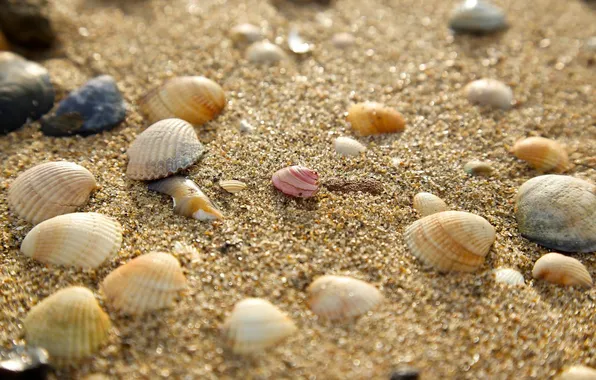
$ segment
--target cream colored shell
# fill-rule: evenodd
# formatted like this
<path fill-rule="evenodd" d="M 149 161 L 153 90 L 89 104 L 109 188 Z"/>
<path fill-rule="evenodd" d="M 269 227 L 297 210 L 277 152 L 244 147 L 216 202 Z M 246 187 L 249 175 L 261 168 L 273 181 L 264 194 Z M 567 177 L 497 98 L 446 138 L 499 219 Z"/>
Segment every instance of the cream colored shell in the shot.
<path fill-rule="evenodd" d="M 470 175 L 487 176 L 493 172 L 493 168 L 490 162 L 475 160 L 471 160 L 464 165 L 464 171 Z"/>
<path fill-rule="evenodd" d="M 530 137 L 516 142 L 512 150 L 513 154 L 518 158 L 527 162 L 532 167 L 543 172 L 551 171 L 556 172 L 564 172 L 569 166 L 569 159 L 564 147 L 556 141 L 541 137 Z"/>
<path fill-rule="evenodd" d="M 423 262 L 442 272 L 453 271 L 471 272 L 479 268 L 484 262 L 486 256 L 495 240 L 496 236 L 494 227 L 482 217 L 467 212 L 451 211 L 445 211 L 423 217 L 406 228 L 404 238 L 406 244 L 411 253 Z"/>
<path fill-rule="evenodd" d="M 235 25 L 231 30 L 229 34 L 231 39 L 236 45 L 241 46 L 256 42 L 264 38 L 261 32 L 259 27 L 252 24 L 246 23 Z"/>
<path fill-rule="evenodd" d="M 596 369 L 581 365 L 575 365 L 577 366 L 572 366 L 568 368 L 558 375 L 554 380 L 596 380 Z"/>
<path fill-rule="evenodd" d="M 540 279 L 556 284 L 566 286 L 575 286 L 592 287 L 593 283 L 591 276 L 585 266 L 575 258 L 570 257 L 557 253 L 550 253 L 543 256 L 536 261 L 532 272 L 533 278 Z"/>
<path fill-rule="evenodd" d="M 33 228 L 26 236 L 21 245 L 21 251 L 27 256 L 44 263 L 82 268 L 97 268 L 108 259 L 116 254 L 120 248 L 122 240 L 122 228 L 116 220 L 98 213 L 72 213 L 58 216 L 43 222 Z"/>
<path fill-rule="evenodd" d="M 278 46 L 270 42 L 265 40 L 266 41 L 259 41 L 252 44 L 248 47 L 245 53 L 245 56 L 247 60 L 253 63 L 260 64 L 274 64 L 288 59 L 286 53 Z"/>
<path fill-rule="evenodd" d="M 522 274 L 516 270 L 508 268 L 498 268 L 493 271 L 495 279 L 495 281 L 499 283 L 503 283 L 516 286 L 517 285 L 524 285 L 525 283 L 524 278 Z"/>
<path fill-rule="evenodd" d="M 94 177 L 86 168 L 71 162 L 60 161 L 58 162 L 48 162 L 33 167 L 20 174 L 10 186 L 7 199 L 10 207 L 15 213 L 32 224 L 37 224 L 58 215 L 74 212 L 78 208 L 86 204 L 91 193 L 98 186 Z"/>
<path fill-rule="evenodd" d="M 334 140 L 334 147 L 337 153 L 344 156 L 357 156 L 362 152 L 366 151 L 366 147 L 358 141 L 348 137 L 339 137 Z"/>
<path fill-rule="evenodd" d="M 170 254 L 158 252 L 152 252 L 138 257 L 119 267 L 108 275 L 102 283 L 102 289 L 110 304 L 115 308 L 127 314 L 141 314 L 145 312 L 170 307 L 180 291 L 186 289 L 186 279 L 177 259 Z"/>
<path fill-rule="evenodd" d="M 331 320 L 352 318 L 357 317 L 367 312 L 375 307 L 383 300 L 383 296 L 377 288 L 363 281 L 354 278 L 343 276 L 326 275 L 316 279 L 307 289 L 308 297 L 308 304 L 312 311 L 317 315 Z"/>
<path fill-rule="evenodd" d="M 353 130 L 358 134 L 362 136 L 366 136 L 380 134 L 401 132 L 405 129 L 406 123 L 402 115 L 397 111 L 391 108 L 375 102 L 365 102 L 352 105 L 348 110 L 347 120 L 350 124 Z"/>
<path fill-rule="evenodd" d="M 413 206 L 416 211 L 423 217 L 436 213 L 449 210 L 448 205 L 440 198 L 430 193 L 426 192 L 420 192 L 414 196 L 413 202 Z"/>
<path fill-rule="evenodd" d="M 237 180 L 223 180 L 219 181 L 220 188 L 221 187 L 228 192 L 233 194 L 241 191 L 245 189 L 247 186 L 245 183 Z"/>
<path fill-rule="evenodd" d="M 512 108 L 513 94 L 511 88 L 504 83 L 493 79 L 480 79 L 475 81 L 474 81 L 465 86 L 464 91 L 465 95 L 470 103 L 502 109 L 506 110 Z"/>
<path fill-rule="evenodd" d="M 61 363 L 66 362 L 70 364 L 69 360 L 86 357 L 94 353 L 107 341 L 111 324 L 108 316 L 100 307 L 91 291 L 87 288 L 75 286 L 63 289 L 46 298 L 31 309 L 23 322 L 26 340 L 28 344 L 42 347 L 46 349 L 54 362 Z"/>

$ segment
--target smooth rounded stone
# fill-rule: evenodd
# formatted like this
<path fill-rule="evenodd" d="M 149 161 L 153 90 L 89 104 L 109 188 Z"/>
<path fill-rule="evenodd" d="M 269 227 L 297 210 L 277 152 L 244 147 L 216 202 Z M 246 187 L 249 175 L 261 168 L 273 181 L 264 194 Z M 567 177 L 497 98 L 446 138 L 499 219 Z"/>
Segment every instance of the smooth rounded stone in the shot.
<path fill-rule="evenodd" d="M 452 30 L 462 33 L 476 33 L 480 34 L 494 32 L 506 28 L 507 24 L 505 14 L 501 9 L 492 4 L 488 1 L 480 0 L 465 0 L 455 8 L 449 21 L 449 25 Z"/>
<path fill-rule="evenodd" d="M 259 27 L 255 25 L 247 23 L 243 23 L 235 26 L 231 29 L 229 34 L 231 39 L 235 45 L 240 46 L 247 45 L 261 40 L 263 37 Z"/>
<path fill-rule="evenodd" d="M 512 108 L 513 94 L 512 89 L 503 82 L 493 79 L 484 79 L 474 81 L 465 86 L 464 91 L 465 95 L 470 103 L 506 110 Z"/>
<path fill-rule="evenodd" d="M 6 380 L 22 380 L 26 379 L 37 380 L 45 380 L 51 367 L 49 363 L 49 356 L 46 350 L 40 347 L 28 346 L 19 346 L 13 346 L 10 350 L 0 350 L 0 378 Z"/>
<path fill-rule="evenodd" d="M 58 105 L 55 115 L 47 116 L 42 119 L 42 133 L 51 136 L 68 136 L 76 134 L 85 135 L 95 134 L 115 127 L 125 119 L 126 113 L 126 105 L 113 77 L 105 74 L 92 79 L 78 89 L 74 91 Z"/>
<path fill-rule="evenodd" d="M 467 174 L 475 176 L 489 176 L 493 172 L 493 168 L 490 162 L 475 160 L 471 160 L 464 165 L 464 170 Z"/>
<path fill-rule="evenodd" d="M 49 47 L 54 41 L 56 37 L 49 18 L 48 0 L 0 0 L 0 27 L 9 40 L 21 45 L 31 47 Z"/>
<path fill-rule="evenodd" d="M 417 369 L 408 367 L 403 367 L 405 368 L 400 368 L 395 370 L 391 373 L 390 380 L 418 380 L 420 375 L 420 373 Z"/>
<path fill-rule="evenodd" d="M 523 236 L 544 246 L 549 248 L 566 252 L 596 252 L 596 185 L 585 180 L 563 175 L 543 175 L 528 180 L 520 188 L 516 198 L 515 213 L 519 230 Z"/>
<path fill-rule="evenodd" d="M 266 41 L 259 41 L 254 43 L 247 48 L 245 55 L 247 60 L 254 63 L 259 64 L 274 64 L 288 59 L 286 53 L 278 46 L 270 42 L 265 40 Z"/>
<path fill-rule="evenodd" d="M 342 49 L 346 49 L 354 45 L 355 41 L 355 37 L 351 34 L 346 32 L 341 32 L 343 33 L 338 33 L 333 35 L 331 41 L 333 45 L 337 48 Z"/>
<path fill-rule="evenodd" d="M 55 94 L 48 72 L 45 68 L 34 62 L 29 61 L 11 52 L 0 52 L 0 134 L 4 134 L 17 129 L 27 123 L 38 119 L 52 108 L 54 102 Z"/>

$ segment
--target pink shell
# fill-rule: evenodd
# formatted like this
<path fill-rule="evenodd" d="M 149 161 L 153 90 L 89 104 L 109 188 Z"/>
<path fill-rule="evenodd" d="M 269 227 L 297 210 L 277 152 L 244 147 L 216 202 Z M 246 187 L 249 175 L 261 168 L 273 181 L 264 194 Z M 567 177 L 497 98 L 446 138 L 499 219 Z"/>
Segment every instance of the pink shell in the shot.
<path fill-rule="evenodd" d="M 314 196 L 318 191 L 319 187 L 318 176 L 317 172 L 305 167 L 296 165 L 284 168 L 274 173 L 272 178 L 273 184 L 276 188 L 285 194 L 296 197 L 307 198 Z"/>

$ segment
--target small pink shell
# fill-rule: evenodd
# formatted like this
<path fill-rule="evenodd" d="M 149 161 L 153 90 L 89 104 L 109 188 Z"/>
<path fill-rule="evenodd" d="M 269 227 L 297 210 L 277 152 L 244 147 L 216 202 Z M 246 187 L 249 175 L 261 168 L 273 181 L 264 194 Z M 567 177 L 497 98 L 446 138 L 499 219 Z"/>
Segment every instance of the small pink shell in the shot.
<path fill-rule="evenodd" d="M 318 176 L 317 172 L 305 167 L 296 165 L 284 168 L 274 173 L 272 179 L 274 186 L 284 194 L 296 197 L 306 198 L 313 197 L 318 191 L 319 187 Z"/>

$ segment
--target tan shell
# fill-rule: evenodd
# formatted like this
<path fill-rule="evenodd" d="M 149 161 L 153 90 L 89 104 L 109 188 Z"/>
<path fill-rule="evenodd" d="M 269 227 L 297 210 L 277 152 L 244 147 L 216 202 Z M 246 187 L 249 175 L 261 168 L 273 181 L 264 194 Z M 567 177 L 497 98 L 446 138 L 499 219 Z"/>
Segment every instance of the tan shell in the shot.
<path fill-rule="evenodd" d="M 549 253 L 538 259 L 534 265 L 532 273 L 533 277 L 537 279 L 541 279 L 556 284 L 566 286 L 577 286 L 590 287 L 594 284 L 588 271 L 584 265 L 576 259 L 557 253 Z"/>
<path fill-rule="evenodd" d="M 270 42 L 265 40 L 266 41 L 259 41 L 252 44 L 248 47 L 245 53 L 246 59 L 252 63 L 261 64 L 274 64 L 288 59 L 286 53 L 278 46 Z"/>
<path fill-rule="evenodd" d="M 218 183 L 223 189 L 232 194 L 237 193 L 245 189 L 247 186 L 245 183 L 237 180 L 222 180 Z"/>
<path fill-rule="evenodd" d="M 527 162 L 532 167 L 543 172 L 551 171 L 556 172 L 564 172 L 569 166 L 569 159 L 564 147 L 556 141 L 541 137 L 530 137 L 519 141 L 515 144 L 512 150 L 513 154 L 518 158 Z"/>
<path fill-rule="evenodd" d="M 307 289 L 308 294 L 308 304 L 311 309 L 316 315 L 333 320 L 357 317 L 369 311 L 379 304 L 383 299 L 381 292 L 375 287 L 363 281 L 354 278 L 343 276 L 325 275 L 315 280 Z"/>
<path fill-rule="evenodd" d="M 496 282 L 500 283 L 504 283 L 515 286 L 520 285 L 524 285 L 525 281 L 523 275 L 518 271 L 513 269 L 507 268 L 496 268 L 493 272 Z"/>
<path fill-rule="evenodd" d="M 74 286 L 63 289 L 46 298 L 31 309 L 24 320 L 25 335 L 28 344 L 45 348 L 51 356 L 52 360 L 56 359 L 60 362 L 86 357 L 94 353 L 107 341 L 111 324 L 108 316 L 100 307 L 91 291 L 87 288 Z"/>
<path fill-rule="evenodd" d="M 448 205 L 440 198 L 430 193 L 426 192 L 421 192 L 416 194 L 413 200 L 413 207 L 417 210 L 419 214 L 423 217 L 436 213 L 449 210 Z"/>
<path fill-rule="evenodd" d="M 558 375 L 554 380 L 596 380 L 596 369 L 581 365 L 577 365 L 568 368 Z"/>
<path fill-rule="evenodd" d="M 406 123 L 402 115 L 397 111 L 378 103 L 370 102 L 365 102 L 352 105 L 348 110 L 347 120 L 359 135 L 364 136 L 379 134 L 401 132 L 405 129 Z"/>
<path fill-rule="evenodd" d="M 102 289 L 111 305 L 127 314 L 141 314 L 148 311 L 166 308 L 172 305 L 178 293 L 186 287 L 186 279 L 177 259 L 170 254 L 158 252 L 152 252 L 138 257 L 119 267 L 108 275 L 102 283 Z"/>
<path fill-rule="evenodd" d="M 482 217 L 467 212 L 451 211 L 445 211 L 423 217 L 406 228 L 404 238 L 407 246 L 411 253 L 423 262 L 443 272 L 450 271 L 472 272 L 483 264 L 486 256 L 495 240 L 496 236 L 494 227 Z"/>
<path fill-rule="evenodd" d="M 91 192 L 98 186 L 94 177 L 86 168 L 71 162 L 60 161 L 62 162 L 48 162 L 33 167 L 20 174 L 10 186 L 7 199 L 12 210 L 18 215 L 32 224 L 37 224 L 58 215 L 74 212 L 78 208 L 86 204 Z"/>
<path fill-rule="evenodd" d="M 184 76 L 170 79 L 161 86 L 149 92 L 145 96 L 139 103 L 141 111 L 148 119 L 151 124 L 161 120 L 171 118 L 179 118 L 197 126 L 201 125 L 213 119 L 221 113 L 226 103 L 225 95 L 223 89 L 215 82 L 207 78 L 200 76 Z"/>
<path fill-rule="evenodd" d="M 191 166 L 200 158 L 204 150 L 203 146 L 200 142 L 191 124 L 179 119 L 165 119 L 154 124 L 137 136 L 127 151 L 129 161 L 126 174 L 129 178 L 137 180 L 152 180 L 166 177 Z"/>
<path fill-rule="evenodd" d="M 467 174 L 481 176 L 486 176 L 490 175 L 493 171 L 493 167 L 489 162 L 476 160 L 471 160 L 464 165 L 464 170 Z"/>
<path fill-rule="evenodd" d="M 234 353 L 241 354 L 246 354 L 257 353 L 275 345 L 296 331 L 296 327 L 292 320 L 290 319 L 276 307 L 266 300 L 257 298 L 247 298 L 237 303 L 234 308 L 231 314 L 224 323 L 222 331 L 227 342 Z"/>
<path fill-rule="evenodd" d="M 33 228 L 26 236 L 21 245 L 21 251 L 27 256 L 44 263 L 82 268 L 97 268 L 108 259 L 117 253 L 120 248 L 122 240 L 122 227 L 116 220 L 98 213 L 72 213 L 58 216 L 43 222 Z"/>

